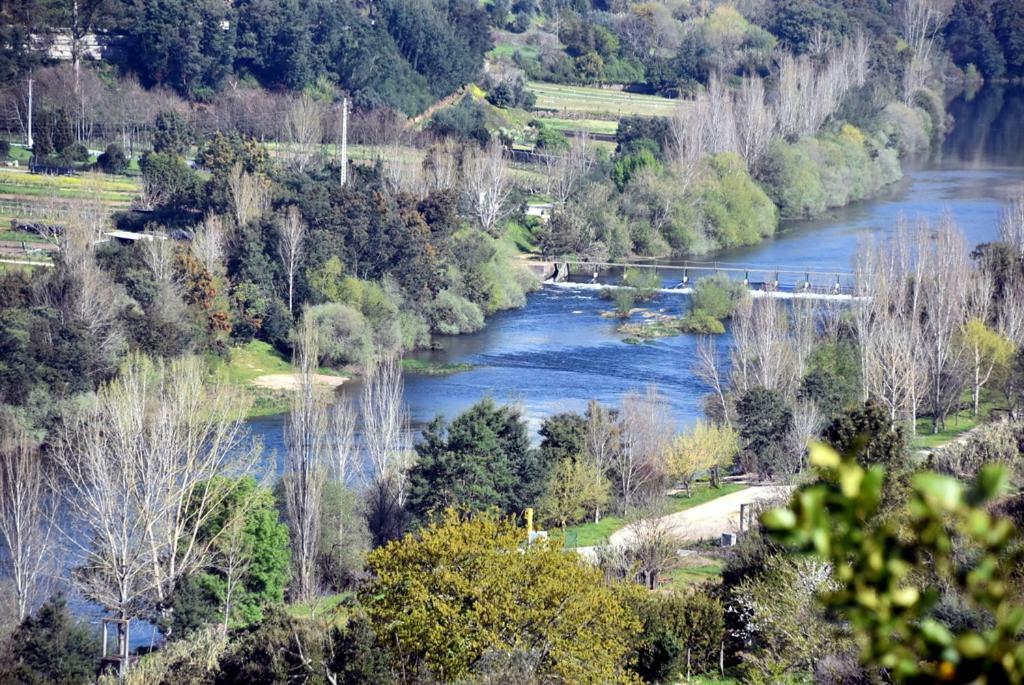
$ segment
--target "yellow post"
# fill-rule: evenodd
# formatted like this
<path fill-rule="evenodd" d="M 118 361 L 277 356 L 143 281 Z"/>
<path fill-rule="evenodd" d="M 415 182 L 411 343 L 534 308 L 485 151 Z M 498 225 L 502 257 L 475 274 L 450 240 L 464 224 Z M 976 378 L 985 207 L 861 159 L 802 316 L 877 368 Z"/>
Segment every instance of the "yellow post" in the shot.
<path fill-rule="evenodd" d="M 533 533 L 534 530 L 533 525 L 533 513 L 534 513 L 532 508 L 527 508 L 525 511 L 525 515 L 528 532 L 528 535 Z"/>

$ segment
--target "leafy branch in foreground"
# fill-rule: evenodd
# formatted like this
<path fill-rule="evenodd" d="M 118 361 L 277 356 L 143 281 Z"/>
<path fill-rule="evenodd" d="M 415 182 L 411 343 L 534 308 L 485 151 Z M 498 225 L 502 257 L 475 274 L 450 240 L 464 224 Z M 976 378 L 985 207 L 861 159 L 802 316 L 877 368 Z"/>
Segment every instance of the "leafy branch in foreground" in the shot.
<path fill-rule="evenodd" d="M 842 456 L 824 445 L 813 446 L 810 459 L 819 471 L 820 481 L 797 491 L 789 507 L 765 512 L 761 522 L 775 536 L 799 551 L 816 553 L 831 563 L 838 588 L 822 599 L 850 623 L 860 646 L 862 662 L 887 669 L 895 681 L 911 683 L 957 682 L 1024 683 L 1024 608 L 1009 598 L 1010 576 L 1021 557 L 1012 522 L 990 515 L 983 506 L 1006 489 L 1007 471 L 998 466 L 985 466 L 970 488 L 953 478 L 925 471 L 913 477 L 909 506 L 899 531 L 895 517 L 877 524 L 875 517 L 882 499 L 885 470 L 880 466 L 863 469 L 850 454 Z M 939 597 L 935 582 L 925 587 L 919 580 L 932 574 L 992 616 L 991 624 L 983 629 L 955 633 L 931 615 Z M 954 546 L 968 545 L 974 553 L 973 562 L 965 568 L 955 561 Z"/>

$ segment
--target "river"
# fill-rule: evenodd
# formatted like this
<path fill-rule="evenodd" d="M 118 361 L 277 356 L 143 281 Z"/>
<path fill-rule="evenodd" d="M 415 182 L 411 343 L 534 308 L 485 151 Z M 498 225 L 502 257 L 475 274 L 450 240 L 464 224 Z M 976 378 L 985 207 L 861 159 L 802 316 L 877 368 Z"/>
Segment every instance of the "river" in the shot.
<path fill-rule="evenodd" d="M 615 330 L 619 322 L 599 316 L 611 306 L 595 289 L 561 285 L 544 287 L 529 296 L 525 308 L 497 313 L 479 333 L 437 339 L 441 349 L 417 353 L 418 359 L 473 364 L 474 369 L 445 376 L 406 376 L 406 398 L 414 426 L 420 426 L 438 414 L 451 418 L 488 394 L 498 402 L 518 402 L 534 430 L 547 415 L 563 411 L 582 411 L 590 399 L 614 405 L 627 392 L 655 384 L 664 395 L 681 427 L 699 418 L 705 388 L 692 374 L 696 337 L 688 334 L 637 345 L 626 344 Z M 904 164 L 904 178 L 871 200 L 857 203 L 812 220 L 786 223 L 775 237 L 754 246 L 720 252 L 709 258 L 723 261 L 812 270 L 849 269 L 858 243 L 866 237 L 891 234 L 900 215 L 912 221 L 920 217 L 936 220 L 946 211 L 954 217 L 971 245 L 995 239 L 1002 204 L 1024 184 L 1024 87 L 986 86 L 971 97 L 960 95 L 948 105 L 954 122 L 941 149 L 929 159 Z M 253 420 L 252 431 L 263 439 L 266 448 L 279 454 L 283 451 L 281 416 Z M 689 304 L 686 295 L 662 294 L 648 306 L 668 312 L 684 312 Z M 723 348 L 729 344 L 728 334 L 717 338 Z M 358 393 L 357 382 L 345 391 Z"/>

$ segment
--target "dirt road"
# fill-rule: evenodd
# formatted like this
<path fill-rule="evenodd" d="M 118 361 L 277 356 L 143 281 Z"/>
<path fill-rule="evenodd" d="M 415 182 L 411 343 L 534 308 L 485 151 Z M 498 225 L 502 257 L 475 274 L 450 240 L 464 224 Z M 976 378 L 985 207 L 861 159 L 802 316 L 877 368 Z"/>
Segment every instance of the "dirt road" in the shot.
<path fill-rule="evenodd" d="M 662 517 L 670 532 L 684 542 L 694 542 L 707 539 L 718 539 L 723 532 L 738 532 L 740 504 L 776 499 L 784 501 L 791 489 L 786 486 L 752 486 L 739 491 L 723 496 L 701 505 Z M 615 545 L 628 545 L 634 541 L 635 533 L 632 524 L 616 531 L 610 537 L 610 544 Z"/>

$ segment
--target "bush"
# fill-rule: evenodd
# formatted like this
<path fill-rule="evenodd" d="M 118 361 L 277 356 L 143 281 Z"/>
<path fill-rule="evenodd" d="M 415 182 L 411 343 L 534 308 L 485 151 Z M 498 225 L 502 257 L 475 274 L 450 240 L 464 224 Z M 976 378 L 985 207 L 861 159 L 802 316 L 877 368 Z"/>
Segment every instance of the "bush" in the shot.
<path fill-rule="evenodd" d="M 678 326 L 681 331 L 690 333 L 701 334 L 714 334 L 719 335 L 725 333 L 725 327 L 721 320 L 700 309 L 695 309 L 680 319 Z"/>
<path fill-rule="evenodd" d="M 109 174 L 119 174 L 124 173 L 128 166 L 128 160 L 120 146 L 115 143 L 111 143 L 106 148 L 104 152 L 100 154 L 97 160 L 97 164 L 102 171 Z"/>
<path fill-rule="evenodd" d="M 777 139 L 770 147 L 762 167 L 761 176 L 769 195 L 777 206 L 782 218 L 805 218 L 819 214 L 825 210 L 825 192 L 816 166 L 806 149 Z"/>
<path fill-rule="evenodd" d="M 622 284 L 634 289 L 637 300 L 643 301 L 648 300 L 654 297 L 658 289 L 662 287 L 662 281 L 660 275 L 656 269 L 633 267 L 626 267 L 622 280 Z"/>
<path fill-rule="evenodd" d="M 429 306 L 428 315 L 432 330 L 447 335 L 454 335 L 476 331 L 484 326 L 484 317 L 479 307 L 465 298 L 449 290 L 441 290 Z"/>
<path fill-rule="evenodd" d="M 621 287 L 610 290 L 610 296 L 615 305 L 616 311 L 620 317 L 627 317 L 635 306 L 637 299 L 636 291 L 632 288 Z"/>
<path fill-rule="evenodd" d="M 83 685 L 94 682 L 97 669 L 98 642 L 92 630 L 86 625 L 75 622 L 67 608 L 65 600 L 60 596 L 46 602 L 32 615 L 25 619 L 8 639 L 0 655 L 0 683 L 60 683 L 70 685 Z"/>
<path fill-rule="evenodd" d="M 746 294 L 743 284 L 730 280 L 724 273 L 699 279 L 694 287 L 692 298 L 692 311 L 695 313 L 699 311 L 715 319 L 722 320 L 730 317 L 741 300 Z"/>
<path fill-rule="evenodd" d="M 476 141 L 482 146 L 487 144 L 491 138 L 486 123 L 486 112 L 483 106 L 474 100 L 472 96 L 467 94 L 459 103 L 441 110 L 435 113 L 428 124 L 428 128 L 442 136 L 454 136 Z"/>
<path fill-rule="evenodd" d="M 724 612 L 720 601 L 697 590 L 691 594 L 670 595 L 653 593 L 642 596 L 636 607 L 638 617 L 643 624 L 642 637 L 635 649 L 636 671 L 647 682 L 669 682 L 686 675 L 688 662 L 691 673 L 709 673 L 717 670 L 719 651 L 724 635 Z"/>
<path fill-rule="evenodd" d="M 879 124 L 879 130 L 888 138 L 889 146 L 897 148 L 902 156 L 929 150 L 931 134 L 929 117 L 925 111 L 918 108 L 912 108 L 896 101 L 886 106 L 880 115 Z"/>
<path fill-rule="evenodd" d="M 340 303 L 327 303 L 309 308 L 305 315 L 313 318 L 319 341 L 319 348 L 323 364 L 330 366 L 343 366 L 347 364 L 364 364 L 372 358 L 373 350 L 371 331 L 363 315 L 353 307 Z"/>
<path fill-rule="evenodd" d="M 10 154 L 11 149 L 11 145 L 9 141 L 5 140 L 0 140 L 0 157 L 7 158 Z"/>
<path fill-rule="evenodd" d="M 720 248 L 754 244 L 774 233 L 778 222 L 778 213 L 772 201 L 750 176 L 742 160 L 732 152 L 710 157 L 708 168 L 698 185 L 699 196 L 702 203 L 704 231 Z"/>

